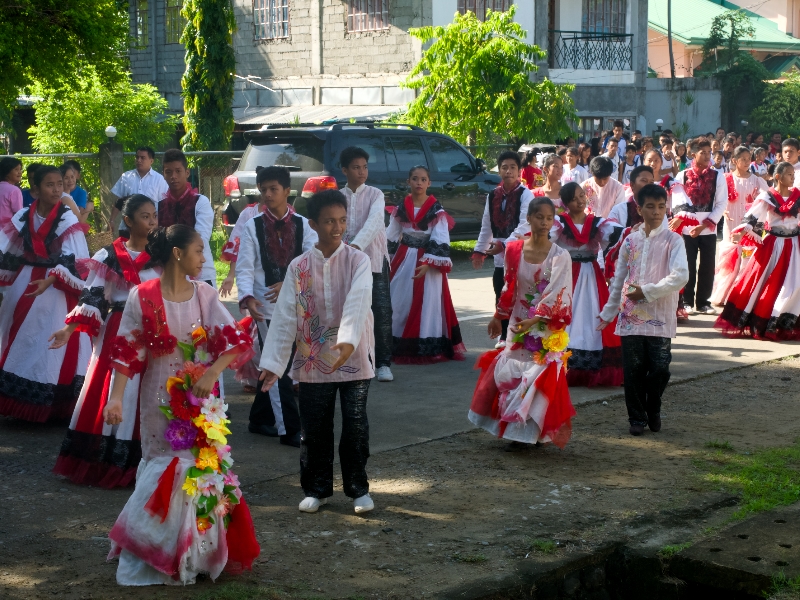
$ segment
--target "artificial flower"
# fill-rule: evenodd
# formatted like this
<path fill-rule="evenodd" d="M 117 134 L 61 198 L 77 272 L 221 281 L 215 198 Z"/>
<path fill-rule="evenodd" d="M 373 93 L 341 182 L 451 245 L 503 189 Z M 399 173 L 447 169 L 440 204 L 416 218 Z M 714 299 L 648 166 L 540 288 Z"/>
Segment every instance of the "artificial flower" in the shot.
<path fill-rule="evenodd" d="M 207 447 L 199 449 L 198 455 L 195 461 L 195 466 L 199 469 L 205 469 L 206 467 L 210 467 L 216 471 L 219 470 L 219 460 L 216 449 L 212 447 Z"/>
<path fill-rule="evenodd" d="M 184 491 L 191 497 L 195 496 L 198 490 L 197 485 L 196 479 L 189 477 L 187 477 L 182 487 L 183 491 Z"/>
<path fill-rule="evenodd" d="M 526 335 L 524 339 L 523 344 L 525 349 L 531 352 L 536 352 L 540 351 L 543 347 L 542 339 L 543 338 L 531 335 Z"/>
<path fill-rule="evenodd" d="M 173 451 L 188 450 L 194 445 L 197 433 L 197 427 L 189 421 L 175 418 L 170 420 L 164 433 L 164 437 L 170 444 Z"/>
<path fill-rule="evenodd" d="M 192 342 L 195 346 L 199 345 L 207 339 L 206 330 L 202 327 L 198 327 L 193 330 L 191 336 Z"/>
<path fill-rule="evenodd" d="M 201 411 L 200 407 L 195 405 L 189 401 L 185 390 L 173 386 L 173 390 L 170 396 L 170 406 L 175 418 L 188 421 L 193 419 L 199 415 Z"/>
<path fill-rule="evenodd" d="M 171 395 L 177 390 L 184 391 L 185 382 L 183 378 L 174 376 L 172 376 L 167 379 L 166 386 L 167 393 Z"/>
<path fill-rule="evenodd" d="M 221 444 L 218 442 L 212 442 L 210 445 L 216 450 L 220 463 L 225 462 L 229 468 L 234 462 L 230 454 L 231 448 L 228 444 Z"/>
<path fill-rule="evenodd" d="M 198 492 L 205 496 L 222 494 L 224 486 L 224 477 L 217 473 L 207 473 L 196 477 L 196 483 Z"/>
<path fill-rule="evenodd" d="M 212 527 L 212 523 L 208 517 L 200 517 L 196 519 L 198 531 L 202 534 L 207 530 Z"/>
<path fill-rule="evenodd" d="M 567 348 L 569 341 L 569 337 L 566 330 L 561 330 L 555 331 L 550 335 L 543 339 L 542 343 L 545 349 L 552 352 L 559 352 L 563 351 Z"/>
<path fill-rule="evenodd" d="M 209 365 L 213 362 L 212 359 L 211 354 L 201 349 L 197 349 L 195 355 L 195 360 L 199 363 L 203 365 Z"/>
<path fill-rule="evenodd" d="M 549 284 L 550 283 L 546 279 L 542 279 L 537 282 L 535 286 L 536 290 L 539 294 L 543 293 Z"/>
<path fill-rule="evenodd" d="M 232 507 L 229 499 L 227 495 L 223 495 L 219 498 L 214 510 L 216 515 L 221 518 L 230 513 Z"/>
<path fill-rule="evenodd" d="M 187 374 L 189 377 L 192 385 L 194 385 L 204 374 L 207 368 L 203 365 L 194 363 L 190 361 L 186 361 L 183 366 L 183 370 L 179 372 L 184 378 Z"/>
<path fill-rule="evenodd" d="M 238 476 L 230 469 L 224 477 L 224 484 L 227 485 L 234 486 L 238 488 L 240 484 Z"/>
<path fill-rule="evenodd" d="M 213 423 L 220 423 L 227 418 L 226 412 L 228 409 L 228 405 L 223 402 L 222 399 L 215 397 L 211 397 L 202 401 L 201 413 L 205 416 L 207 420 Z"/>

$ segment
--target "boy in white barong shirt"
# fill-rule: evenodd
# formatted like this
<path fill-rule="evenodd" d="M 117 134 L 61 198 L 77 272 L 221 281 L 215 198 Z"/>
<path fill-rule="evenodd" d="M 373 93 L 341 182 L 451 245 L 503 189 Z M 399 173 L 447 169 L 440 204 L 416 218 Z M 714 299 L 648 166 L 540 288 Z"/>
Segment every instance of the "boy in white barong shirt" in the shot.
<path fill-rule="evenodd" d="M 621 337 L 625 393 L 631 435 L 642 435 L 646 424 L 653 433 L 661 430 L 661 397 L 670 378 L 671 338 L 676 337 L 678 296 L 680 290 L 688 281 L 688 267 L 684 242 L 680 235 L 670 230 L 664 220 L 668 202 L 666 190 L 656 184 L 647 184 L 639 191 L 636 200 L 644 223 L 622 242 L 613 279 L 609 291 L 609 298 L 599 317 L 600 323 L 598 329 L 602 330 L 617 317 L 616 334 Z M 624 302 L 622 298 L 623 287 L 625 291 Z"/>
<path fill-rule="evenodd" d="M 347 224 L 347 200 L 338 190 L 328 190 L 314 194 L 308 203 L 308 220 L 320 239 L 315 247 L 297 257 L 290 263 L 284 283 L 280 291 L 261 359 L 263 390 L 268 390 L 277 380 L 289 359 L 294 342 L 296 349 L 290 375 L 299 382 L 299 407 L 302 430 L 301 447 L 301 486 L 306 497 L 298 506 L 301 512 L 316 512 L 333 492 L 333 433 L 336 396 L 339 392 L 342 415 L 342 429 L 339 452 L 345 494 L 354 499 L 355 513 L 363 513 L 375 508 L 369 493 L 366 465 L 369 454 L 368 425 L 366 406 L 368 390 L 374 371 L 371 262 L 366 254 L 343 242 Z"/>
<path fill-rule="evenodd" d="M 362 251 L 370 257 L 373 282 L 372 308 L 374 319 L 376 374 L 378 381 L 385 382 L 393 381 L 394 378 L 390 368 L 393 348 L 392 325 L 392 308 L 390 292 L 389 259 L 385 220 L 385 203 L 384 194 L 377 188 L 367 185 L 369 155 L 363 148 L 351 146 L 344 149 L 340 155 L 340 166 L 347 179 L 347 185 L 341 190 L 348 202 L 347 213 L 347 230 L 345 236 L 345 242 L 357 249 Z"/>

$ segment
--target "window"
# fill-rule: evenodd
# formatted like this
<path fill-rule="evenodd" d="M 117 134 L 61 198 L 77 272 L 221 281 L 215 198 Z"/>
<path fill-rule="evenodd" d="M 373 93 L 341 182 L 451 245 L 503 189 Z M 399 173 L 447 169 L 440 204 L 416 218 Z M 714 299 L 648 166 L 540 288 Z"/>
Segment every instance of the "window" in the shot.
<path fill-rule="evenodd" d="M 385 173 L 387 169 L 386 157 L 384 147 L 384 138 L 380 136 L 369 136 L 355 136 L 342 138 L 340 152 L 345 148 L 351 146 L 358 146 L 365 150 L 369 155 L 368 167 L 369 171 L 379 173 Z"/>
<path fill-rule="evenodd" d="M 389 171 L 400 171 L 406 174 L 413 167 L 421 165 L 428 166 L 428 161 L 425 157 L 425 151 L 422 147 L 422 141 L 417 137 L 394 137 L 386 140 L 386 158 L 389 163 Z"/>
<path fill-rule="evenodd" d="M 582 32 L 601 33 L 622 34 L 626 33 L 627 0 L 583 0 L 582 25 Z"/>
<path fill-rule="evenodd" d="M 463 150 L 448 140 L 439 138 L 427 138 L 428 146 L 432 156 L 435 166 L 434 170 L 439 173 L 473 173 L 474 171 L 471 160 Z"/>
<path fill-rule="evenodd" d="M 300 137 L 292 139 L 253 140 L 251 144 L 244 153 L 240 162 L 240 170 L 247 171 L 255 171 L 257 166 L 282 166 L 293 172 L 319 172 L 324 170 L 324 160 L 323 156 L 324 142 L 314 137 Z"/>
<path fill-rule="evenodd" d="M 389 28 L 388 8 L 389 0 L 348 0 L 348 32 L 374 31 Z"/>
<path fill-rule="evenodd" d="M 254 12 L 255 34 L 256 39 L 268 39 L 287 38 L 289 34 L 289 13 L 288 0 L 254 0 Z"/>
<path fill-rule="evenodd" d="M 180 38 L 186 23 L 185 19 L 181 16 L 181 11 L 183 4 L 183 0 L 166 0 L 165 5 L 165 24 L 166 44 L 180 43 Z"/>
<path fill-rule="evenodd" d="M 462 15 L 469 11 L 473 12 L 479 20 L 485 20 L 487 9 L 497 12 L 507 12 L 513 3 L 513 0 L 458 0 L 458 10 Z"/>
<path fill-rule="evenodd" d="M 134 42 L 136 48 L 147 48 L 149 39 L 149 21 L 148 16 L 149 4 L 148 0 L 135 0 L 131 3 L 133 10 Z"/>

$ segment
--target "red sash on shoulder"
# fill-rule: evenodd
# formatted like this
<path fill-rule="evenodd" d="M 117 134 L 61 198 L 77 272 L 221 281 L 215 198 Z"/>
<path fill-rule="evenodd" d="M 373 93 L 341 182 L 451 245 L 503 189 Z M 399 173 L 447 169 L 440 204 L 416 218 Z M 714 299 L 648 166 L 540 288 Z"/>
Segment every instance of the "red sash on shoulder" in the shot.
<path fill-rule="evenodd" d="M 774 188 L 769 188 L 769 192 L 772 198 L 774 204 L 779 213 L 789 213 L 795 206 L 800 198 L 800 189 L 796 188 L 790 188 L 790 196 L 784 200 L 781 194 L 777 192 Z"/>
<path fill-rule="evenodd" d="M 733 177 L 733 173 L 726 173 L 725 176 L 727 185 L 728 197 L 728 202 L 734 203 L 738 198 L 738 192 L 736 191 L 735 184 Z"/>
<path fill-rule="evenodd" d="M 412 197 L 413 196 L 407 195 L 404 202 L 405 206 L 405 210 L 410 223 L 416 228 L 418 224 L 436 202 L 436 198 L 432 195 L 429 196 L 423 205 L 419 209 L 415 214 L 415 209 Z"/>
<path fill-rule="evenodd" d="M 154 356 L 164 356 L 172 353 L 177 345 L 177 339 L 171 335 L 167 322 L 161 287 L 160 278 L 155 278 L 139 285 L 138 290 L 142 316 L 143 332 L 141 338 L 146 348 Z"/>
<path fill-rule="evenodd" d="M 578 231 L 577 227 L 567 212 L 560 216 L 564 223 L 569 227 L 573 234 L 574 238 L 580 245 L 584 245 L 588 243 L 592 227 L 592 223 L 596 217 L 593 213 L 587 214 L 582 230 Z"/>
<path fill-rule="evenodd" d="M 112 242 L 116 254 L 117 260 L 122 270 L 124 278 L 127 282 L 133 285 L 139 285 L 141 281 L 138 274 L 150 259 L 150 255 L 143 250 L 136 259 L 132 261 L 125 244 L 125 239 L 121 237 Z"/>
<path fill-rule="evenodd" d="M 45 240 L 51 229 L 54 222 L 58 215 L 59 209 L 61 205 L 60 203 L 55 206 L 47 216 L 45 220 L 37 231 L 35 224 L 35 215 L 38 205 L 38 198 L 32 204 L 29 211 L 29 229 L 34 252 L 38 256 L 45 259 L 49 258 Z"/>

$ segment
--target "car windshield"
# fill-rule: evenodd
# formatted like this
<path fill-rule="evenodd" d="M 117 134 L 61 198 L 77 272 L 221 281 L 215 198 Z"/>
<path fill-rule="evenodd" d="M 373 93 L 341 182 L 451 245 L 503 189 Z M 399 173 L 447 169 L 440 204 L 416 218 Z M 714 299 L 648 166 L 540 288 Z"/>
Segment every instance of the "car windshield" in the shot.
<path fill-rule="evenodd" d="M 299 138 L 301 139 L 283 140 L 266 140 L 262 142 L 254 140 L 245 152 L 242 158 L 240 169 L 246 171 L 255 171 L 256 167 L 278 166 L 287 167 L 290 171 L 317 172 L 323 171 L 323 157 L 324 141 L 311 137 Z"/>

